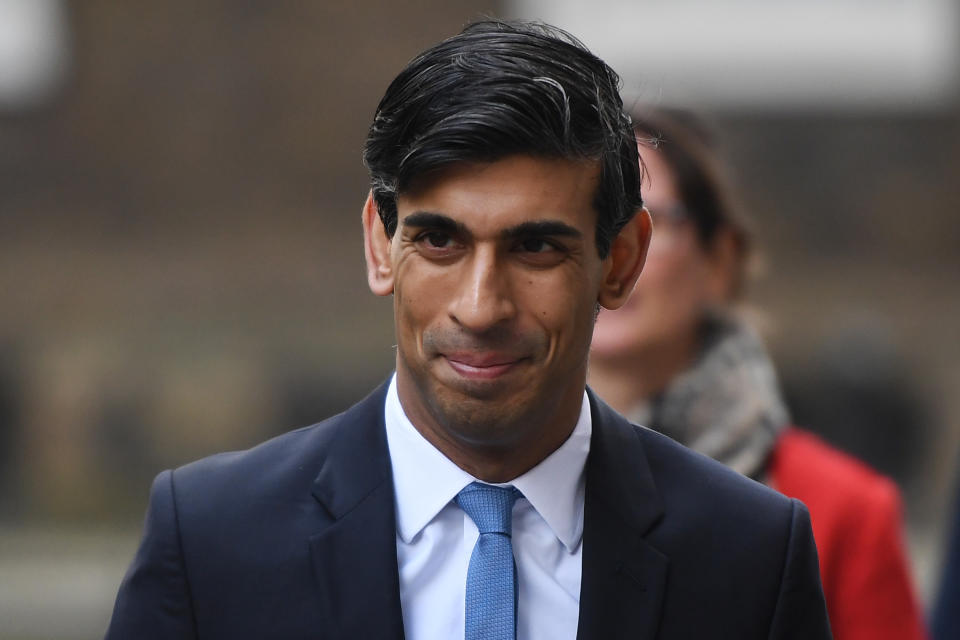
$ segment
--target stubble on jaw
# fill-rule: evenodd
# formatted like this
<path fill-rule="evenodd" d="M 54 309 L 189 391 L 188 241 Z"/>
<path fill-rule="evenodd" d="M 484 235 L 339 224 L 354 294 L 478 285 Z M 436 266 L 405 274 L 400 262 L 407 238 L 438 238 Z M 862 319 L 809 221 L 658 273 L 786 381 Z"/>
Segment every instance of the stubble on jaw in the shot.
<path fill-rule="evenodd" d="M 431 387 L 438 382 L 430 376 L 415 375 L 404 365 L 402 355 L 397 352 L 398 389 L 404 409 L 413 425 L 423 437 L 454 463 L 475 477 L 488 482 L 509 482 L 535 466 L 561 446 L 576 426 L 586 376 L 572 392 L 567 384 L 553 389 L 532 389 L 519 397 L 503 397 L 512 386 L 484 398 Z M 576 376 L 567 377 L 572 383 Z"/>

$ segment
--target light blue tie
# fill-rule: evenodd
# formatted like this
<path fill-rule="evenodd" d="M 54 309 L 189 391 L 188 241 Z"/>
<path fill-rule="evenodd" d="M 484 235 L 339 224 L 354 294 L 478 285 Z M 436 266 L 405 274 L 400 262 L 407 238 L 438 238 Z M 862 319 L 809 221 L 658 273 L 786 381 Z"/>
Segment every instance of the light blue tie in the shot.
<path fill-rule="evenodd" d="M 512 527 L 512 508 L 520 493 L 515 487 L 500 487 L 474 482 L 463 489 L 456 498 L 458 504 L 476 524 L 480 534 L 471 556 L 466 583 L 465 614 L 465 640 L 516 640 L 516 570 L 511 543 Z"/>

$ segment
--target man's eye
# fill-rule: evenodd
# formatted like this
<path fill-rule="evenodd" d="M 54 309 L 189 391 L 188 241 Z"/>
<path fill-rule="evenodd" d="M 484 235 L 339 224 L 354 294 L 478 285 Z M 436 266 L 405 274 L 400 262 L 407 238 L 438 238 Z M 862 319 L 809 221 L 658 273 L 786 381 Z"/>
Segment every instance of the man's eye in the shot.
<path fill-rule="evenodd" d="M 453 244 L 453 239 L 449 234 L 442 232 L 432 231 L 430 232 L 425 232 L 418 237 L 419 241 L 423 242 L 432 248 L 450 248 Z"/>
<path fill-rule="evenodd" d="M 540 238 L 529 238 L 521 241 L 519 246 L 522 251 L 530 253 L 543 253 L 557 249 L 552 243 Z"/>

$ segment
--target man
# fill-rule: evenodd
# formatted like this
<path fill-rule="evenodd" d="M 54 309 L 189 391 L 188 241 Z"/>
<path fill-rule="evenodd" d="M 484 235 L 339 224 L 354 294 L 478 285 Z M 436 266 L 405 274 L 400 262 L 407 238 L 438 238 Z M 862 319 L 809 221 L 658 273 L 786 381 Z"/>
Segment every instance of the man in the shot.
<path fill-rule="evenodd" d="M 220 455 L 160 474 L 153 486 L 143 542 L 119 592 L 108 638 L 655 638 L 829 638 L 808 514 L 800 505 L 617 415 L 584 389 L 588 349 L 597 308 L 621 306 L 630 293 L 643 265 L 652 225 L 640 199 L 637 149 L 613 71 L 567 35 L 543 26 L 479 22 L 414 59 L 391 84 L 378 108 L 364 151 L 373 186 L 362 213 L 369 286 L 377 295 L 393 295 L 397 344 L 396 372 L 390 381 L 346 413 L 240 453 Z"/>

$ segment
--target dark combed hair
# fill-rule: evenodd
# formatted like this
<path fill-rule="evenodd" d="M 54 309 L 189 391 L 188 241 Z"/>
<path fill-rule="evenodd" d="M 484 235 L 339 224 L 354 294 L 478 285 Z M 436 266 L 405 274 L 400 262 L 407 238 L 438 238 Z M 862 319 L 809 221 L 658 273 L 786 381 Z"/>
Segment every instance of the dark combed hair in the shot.
<path fill-rule="evenodd" d="M 494 161 L 518 154 L 547 158 L 599 160 L 601 175 L 594 203 L 597 211 L 596 242 L 600 257 L 607 257 L 613 238 L 642 205 L 637 147 L 630 119 L 624 112 L 618 75 L 569 33 L 540 23 L 484 21 L 471 24 L 459 34 L 436 45 L 414 58 L 389 86 L 376 111 L 365 145 L 364 161 L 370 172 L 373 196 L 387 233 L 392 238 L 397 226 L 397 198 L 419 178 L 454 163 Z"/>

